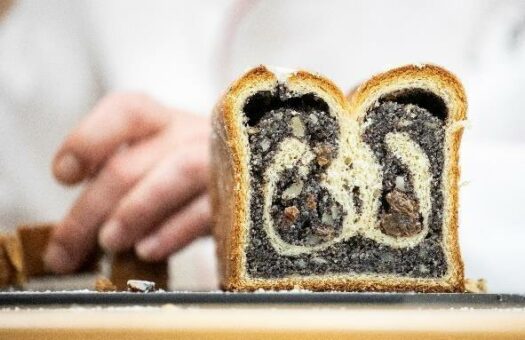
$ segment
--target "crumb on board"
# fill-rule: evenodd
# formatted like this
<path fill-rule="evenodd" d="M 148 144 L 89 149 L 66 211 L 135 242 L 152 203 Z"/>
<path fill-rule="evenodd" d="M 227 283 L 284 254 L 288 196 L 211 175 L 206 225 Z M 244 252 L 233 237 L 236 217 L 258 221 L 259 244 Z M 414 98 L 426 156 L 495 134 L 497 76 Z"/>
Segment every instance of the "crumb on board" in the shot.
<path fill-rule="evenodd" d="M 155 290 L 155 282 L 143 280 L 128 280 L 127 283 L 127 290 L 130 292 L 139 292 L 143 293 L 154 292 Z"/>
<path fill-rule="evenodd" d="M 110 292 L 117 291 L 117 287 L 108 279 L 104 277 L 99 277 L 96 279 L 95 286 L 95 290 L 98 292 Z"/>
<path fill-rule="evenodd" d="M 480 279 L 467 279 L 469 278 L 465 279 L 465 292 L 468 293 L 487 293 L 487 287 L 486 280 L 482 278 Z"/>

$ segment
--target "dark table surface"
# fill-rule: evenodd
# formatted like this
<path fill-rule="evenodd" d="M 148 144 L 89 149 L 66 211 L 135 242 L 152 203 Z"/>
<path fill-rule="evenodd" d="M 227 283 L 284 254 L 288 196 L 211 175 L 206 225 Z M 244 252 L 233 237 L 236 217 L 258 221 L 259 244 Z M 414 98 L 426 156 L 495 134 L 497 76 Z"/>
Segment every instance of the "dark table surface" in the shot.
<path fill-rule="evenodd" d="M 136 293 L 121 292 L 109 293 L 102 293 L 91 291 L 64 291 L 60 292 L 8 292 L 0 293 L 0 307 L 19 306 L 37 306 L 54 305 L 58 306 L 79 305 L 151 305 L 174 304 L 273 304 L 333 304 L 356 305 L 397 306 L 410 305 L 410 306 L 435 307 L 445 306 L 450 307 L 493 308 L 525 308 L 525 295 L 511 294 L 483 294 L 401 293 L 367 293 L 335 292 L 323 293 L 299 291 L 295 292 L 266 292 L 244 293 L 218 292 L 170 292 Z"/>

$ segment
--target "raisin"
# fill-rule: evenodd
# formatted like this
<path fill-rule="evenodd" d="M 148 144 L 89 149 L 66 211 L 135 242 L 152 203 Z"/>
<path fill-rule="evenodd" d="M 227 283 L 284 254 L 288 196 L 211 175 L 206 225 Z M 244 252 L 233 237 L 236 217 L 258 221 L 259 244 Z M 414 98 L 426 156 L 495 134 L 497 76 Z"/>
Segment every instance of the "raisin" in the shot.
<path fill-rule="evenodd" d="M 398 190 L 390 191 L 386 196 L 386 200 L 390 207 L 390 211 L 402 213 L 410 215 L 417 215 L 419 211 L 419 206 L 417 201 L 411 198 L 406 194 Z"/>
<path fill-rule="evenodd" d="M 397 212 L 392 213 L 383 214 L 381 220 L 381 229 L 385 234 L 396 237 L 406 237 L 415 235 L 422 230 L 422 226 L 419 220 L 413 216 L 408 214 Z"/>

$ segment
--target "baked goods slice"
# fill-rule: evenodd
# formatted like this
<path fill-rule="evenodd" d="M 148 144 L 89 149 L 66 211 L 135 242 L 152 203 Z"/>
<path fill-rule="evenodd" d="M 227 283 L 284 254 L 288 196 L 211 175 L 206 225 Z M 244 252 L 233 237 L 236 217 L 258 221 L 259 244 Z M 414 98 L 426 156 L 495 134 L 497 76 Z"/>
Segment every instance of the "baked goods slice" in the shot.
<path fill-rule="evenodd" d="M 417 278 L 422 277 L 418 283 L 424 285 L 423 290 L 440 291 L 464 291 L 463 265 L 460 254 L 458 238 L 458 209 L 459 147 L 466 116 L 467 102 L 463 87 L 455 76 L 442 68 L 431 65 L 408 65 L 377 75 L 358 88 L 349 98 L 353 118 L 360 122 L 362 140 L 371 148 L 382 169 L 382 195 L 379 216 L 380 233 L 372 232 L 368 234 L 371 238 L 405 251 L 408 265 L 412 261 L 413 270 L 411 276 Z M 403 222 L 411 215 L 407 211 L 407 203 L 419 207 L 417 217 L 421 226 L 411 223 L 422 231 L 411 236 L 411 231 L 404 228 Z"/>
<path fill-rule="evenodd" d="M 12 284 L 13 277 L 15 274 L 15 270 L 12 265 L 6 250 L 4 246 L 5 237 L 0 235 L 0 289 L 8 287 Z"/>
<path fill-rule="evenodd" d="M 54 275 L 45 266 L 43 261 L 44 255 L 55 227 L 55 223 L 36 223 L 32 224 L 19 225 L 14 233 L 0 235 L 0 288 L 12 286 L 19 288 L 25 288 L 26 283 L 33 278 L 48 275 Z M 101 254 L 99 250 L 88 257 L 84 264 L 77 272 L 89 272 L 98 270 L 98 264 Z"/>
<path fill-rule="evenodd" d="M 145 262 L 138 258 L 133 251 L 123 252 L 124 253 L 113 254 L 110 259 L 111 263 L 111 271 L 110 280 L 119 291 L 123 291 L 127 290 L 128 286 L 127 284 L 128 280 L 144 280 L 154 282 L 157 289 L 168 290 L 169 277 L 168 264 L 167 260 L 153 263 L 149 262 Z"/>
<path fill-rule="evenodd" d="M 457 207 L 458 149 L 466 107 L 465 97 L 459 81 L 447 71 L 435 66 L 407 66 L 378 75 L 362 85 L 347 100 L 339 89 L 326 78 L 303 71 L 278 73 L 262 66 L 250 71 L 233 84 L 217 105 L 213 118 L 211 191 L 222 284 L 225 289 L 238 290 L 307 288 L 312 290 L 457 291 L 463 290 L 463 271 L 457 241 Z"/>
<path fill-rule="evenodd" d="M 25 272 L 24 267 L 23 252 L 20 240 L 15 234 L 6 234 L 4 235 L 0 235 L 0 237 L 5 256 L 6 263 L 0 270 L 2 270 L 4 275 L 9 278 L 9 285 L 21 287 L 25 284 L 27 280 L 27 276 Z"/>
<path fill-rule="evenodd" d="M 17 234 L 22 250 L 24 270 L 26 277 L 31 277 L 44 275 L 49 273 L 46 269 L 43 260 L 46 249 L 54 227 L 54 224 L 35 224 L 33 225 L 22 225 L 17 228 Z"/>

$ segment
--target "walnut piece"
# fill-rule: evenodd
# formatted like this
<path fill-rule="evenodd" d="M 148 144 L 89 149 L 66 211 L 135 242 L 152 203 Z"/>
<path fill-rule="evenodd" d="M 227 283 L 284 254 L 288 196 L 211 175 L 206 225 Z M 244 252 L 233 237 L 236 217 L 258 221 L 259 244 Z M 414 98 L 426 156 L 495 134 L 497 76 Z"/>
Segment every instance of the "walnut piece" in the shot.
<path fill-rule="evenodd" d="M 249 135 L 255 134 L 261 131 L 259 130 L 261 129 L 259 129 L 255 127 L 248 127 L 247 131 Z"/>
<path fill-rule="evenodd" d="M 304 137 L 305 133 L 305 128 L 303 123 L 300 117 L 298 116 L 294 116 L 291 120 L 292 134 L 296 137 L 300 138 Z"/>
<path fill-rule="evenodd" d="M 270 148 L 271 144 L 270 140 L 266 139 L 263 139 L 260 145 L 261 145 L 261 150 L 265 152 L 266 151 Z"/>
<path fill-rule="evenodd" d="M 314 233 L 318 236 L 322 238 L 323 240 L 327 240 L 332 239 L 335 235 L 335 231 L 333 227 L 329 225 L 322 224 L 320 225 L 315 227 L 314 229 Z"/>
<path fill-rule="evenodd" d="M 401 191 L 406 191 L 406 182 L 404 177 L 402 176 L 397 176 L 395 179 L 395 188 Z"/>
<path fill-rule="evenodd" d="M 299 180 L 290 185 L 289 187 L 284 190 L 282 194 L 282 198 L 285 200 L 290 200 L 300 195 L 302 191 L 304 185 L 303 181 Z"/>
<path fill-rule="evenodd" d="M 334 220 L 332 214 L 328 211 L 327 211 L 323 213 L 321 217 L 321 222 L 324 224 L 332 225 L 334 224 Z"/>
<path fill-rule="evenodd" d="M 300 213 L 299 209 L 297 207 L 293 206 L 289 206 L 284 209 L 284 216 L 287 221 L 292 222 L 292 223 L 296 221 Z"/>
<path fill-rule="evenodd" d="M 142 292 L 144 293 L 151 292 L 155 291 L 155 282 L 148 281 L 142 280 L 129 280 L 128 279 L 127 284 L 128 291 L 133 292 Z"/>
<path fill-rule="evenodd" d="M 318 165 L 323 166 L 325 166 L 329 164 L 330 163 L 330 159 L 324 156 L 324 155 L 320 155 L 317 157 L 317 161 Z"/>
<path fill-rule="evenodd" d="M 316 160 L 318 165 L 324 167 L 330 164 L 332 159 L 333 148 L 331 145 L 327 144 L 321 144 L 321 145 L 314 147 L 314 152 L 316 155 Z"/>
<path fill-rule="evenodd" d="M 306 201 L 306 205 L 309 210 L 313 210 L 317 208 L 317 201 L 316 197 L 312 194 L 308 194 Z"/>

